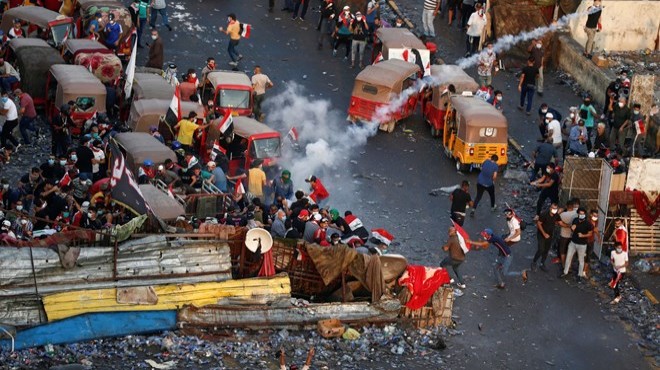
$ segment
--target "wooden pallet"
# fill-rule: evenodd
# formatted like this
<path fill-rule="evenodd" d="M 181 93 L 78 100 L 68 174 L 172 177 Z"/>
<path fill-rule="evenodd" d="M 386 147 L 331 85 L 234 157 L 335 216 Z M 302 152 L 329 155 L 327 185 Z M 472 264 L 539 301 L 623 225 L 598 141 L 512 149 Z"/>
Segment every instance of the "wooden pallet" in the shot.
<path fill-rule="evenodd" d="M 415 327 L 420 328 L 428 328 L 440 326 L 451 326 L 452 322 L 452 312 L 454 297 L 453 289 L 449 286 L 445 286 L 438 289 L 429 301 L 426 306 L 416 310 L 412 310 L 404 306 L 401 308 L 400 316 L 405 319 L 410 320 Z"/>
<path fill-rule="evenodd" d="M 639 254 L 660 254 L 660 222 L 655 222 L 653 226 L 648 226 L 641 218 L 636 210 L 633 208 L 631 211 L 631 216 L 629 226 L 629 236 L 630 252 L 632 255 Z"/>

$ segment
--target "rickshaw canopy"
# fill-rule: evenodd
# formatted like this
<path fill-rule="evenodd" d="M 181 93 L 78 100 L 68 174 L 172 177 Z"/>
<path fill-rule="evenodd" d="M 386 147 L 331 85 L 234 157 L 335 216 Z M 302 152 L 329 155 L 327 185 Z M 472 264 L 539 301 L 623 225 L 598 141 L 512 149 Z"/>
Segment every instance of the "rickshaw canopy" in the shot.
<path fill-rule="evenodd" d="M 50 73 L 57 82 L 57 90 L 55 98 L 55 103 L 57 107 L 71 100 L 75 101 L 79 98 L 94 98 L 94 106 L 98 112 L 106 112 L 106 96 L 107 92 L 105 86 L 85 67 L 78 65 L 57 64 L 50 67 Z"/>
<path fill-rule="evenodd" d="M 51 46 L 45 41 L 41 39 L 37 38 L 16 38 L 9 40 L 9 47 L 15 52 L 21 48 L 32 47 L 40 47 L 44 48 L 46 47 L 51 48 Z"/>
<path fill-rule="evenodd" d="M 378 62 L 377 64 L 368 66 L 364 69 L 356 76 L 355 83 L 352 94 L 353 96 L 383 103 L 389 102 L 393 93 L 398 95 L 403 89 L 403 84 L 406 79 L 417 74 L 420 70 L 418 65 L 395 59 Z"/>
<path fill-rule="evenodd" d="M 442 92 L 449 84 L 453 84 L 456 89 L 456 93 L 460 94 L 465 91 L 476 92 L 479 88 L 479 84 L 462 69 L 455 65 L 431 65 L 431 75 L 433 79 L 433 100 L 432 104 L 436 107 L 440 107 L 440 100 Z"/>
<path fill-rule="evenodd" d="M 220 85 L 234 85 L 245 86 L 250 88 L 252 87 L 252 83 L 249 77 L 244 72 L 224 71 L 214 71 L 207 74 L 207 78 L 215 89 Z"/>
<path fill-rule="evenodd" d="M 493 142 L 501 142 L 506 143 L 508 140 L 508 123 L 504 115 L 492 105 L 477 97 L 455 95 L 450 98 L 452 108 L 456 111 L 458 122 L 458 127 L 457 136 L 466 142 L 471 143 L 477 143 L 486 141 Z"/>
<path fill-rule="evenodd" d="M 252 118 L 248 117 L 241 116 L 237 116 L 233 118 L 234 133 L 239 136 L 247 138 L 253 135 L 260 134 L 274 134 L 279 136 L 279 132 L 264 124 Z"/>
<path fill-rule="evenodd" d="M 178 216 L 185 215 L 185 209 L 178 201 L 153 185 L 149 184 L 141 184 L 139 188 L 146 202 L 156 216 L 165 221 L 170 221 L 175 220 Z"/>
<path fill-rule="evenodd" d="M 96 40 L 84 39 L 70 39 L 72 38 L 66 40 L 63 45 L 63 53 L 69 52 L 74 57 L 79 53 L 112 53 L 112 51 L 104 45 Z"/>
<path fill-rule="evenodd" d="M 167 99 L 171 100 L 174 95 L 175 89 L 170 83 L 165 80 L 162 76 L 150 73 L 135 73 L 133 87 L 133 99 Z"/>
<path fill-rule="evenodd" d="M 114 138 L 120 146 L 125 151 L 130 170 L 136 171 L 143 163 L 146 159 L 150 159 L 156 165 L 163 164 L 168 158 L 175 162 L 177 161 L 175 153 L 169 148 L 148 133 L 138 132 L 127 132 L 117 134 Z"/>
<path fill-rule="evenodd" d="M 50 10 L 43 7 L 35 6 L 19 6 L 21 7 L 12 8 L 4 12 L 0 27 L 6 34 L 13 26 L 14 19 L 18 19 L 38 26 L 42 28 L 47 28 L 51 22 L 65 20 L 63 23 L 72 23 L 73 19 Z"/>
<path fill-rule="evenodd" d="M 46 97 L 46 80 L 48 72 L 51 66 L 65 63 L 59 52 L 48 44 L 36 43 L 27 40 L 38 40 L 36 39 L 15 39 L 9 44 L 16 46 L 15 52 L 16 60 L 14 67 L 21 72 L 21 89 L 26 92 L 36 99 Z"/>
<path fill-rule="evenodd" d="M 382 41 L 384 51 L 390 48 L 405 48 L 422 50 L 426 50 L 425 44 L 409 30 L 405 28 L 379 28 L 376 32 L 377 38 Z"/>
<path fill-rule="evenodd" d="M 160 117 L 167 114 L 171 100 L 159 99 L 142 99 L 133 101 L 127 123 L 128 127 L 135 132 L 149 132 L 150 126 L 159 126 Z M 204 107 L 195 102 L 183 102 L 182 100 L 181 105 L 182 117 L 186 117 L 190 111 L 195 111 L 200 118 L 205 116 Z"/>

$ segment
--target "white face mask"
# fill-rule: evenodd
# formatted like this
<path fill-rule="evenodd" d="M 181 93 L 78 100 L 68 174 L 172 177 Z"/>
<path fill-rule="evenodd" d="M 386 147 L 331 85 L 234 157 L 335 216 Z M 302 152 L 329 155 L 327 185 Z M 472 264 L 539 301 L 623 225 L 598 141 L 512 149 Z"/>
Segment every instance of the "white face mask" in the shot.
<path fill-rule="evenodd" d="M 17 205 L 16 208 L 17 211 L 21 211 L 23 210 L 23 206 L 21 205 Z"/>
<path fill-rule="evenodd" d="M 70 157 L 71 161 L 76 162 L 77 160 L 77 155 L 71 155 Z"/>
<path fill-rule="evenodd" d="M 501 99 L 502 101 L 502 96 L 496 96 L 496 100 L 500 101 Z"/>
<path fill-rule="evenodd" d="M 66 165 L 66 160 L 63 160 L 59 161 L 59 164 L 62 166 Z"/>
<path fill-rule="evenodd" d="M 575 116 L 575 114 L 574 113 L 570 113 L 570 118 L 574 118 Z"/>
<path fill-rule="evenodd" d="M 87 215 L 90 219 L 91 218 L 93 217 L 93 213 L 89 212 L 88 211 Z"/>
<path fill-rule="evenodd" d="M 196 74 L 194 73 L 193 73 L 189 76 L 192 78 L 196 78 Z"/>
<path fill-rule="evenodd" d="M 362 16 L 357 16 L 356 19 L 357 21 L 361 21 L 362 20 Z"/>
<path fill-rule="evenodd" d="M 479 10 L 478 13 L 479 16 L 483 16 L 484 14 L 484 10 Z"/>
<path fill-rule="evenodd" d="M 3 184 L 3 189 L 6 190 L 9 188 L 9 184 Z"/>
<path fill-rule="evenodd" d="M 546 109 L 542 109 L 541 112 L 545 114 L 545 112 L 546 114 L 548 110 Z"/>
<path fill-rule="evenodd" d="M 620 108 L 623 108 L 625 104 L 623 102 L 619 102 L 618 104 Z"/>
<path fill-rule="evenodd" d="M 537 44 L 536 47 L 537 49 L 541 49 L 542 48 L 542 44 Z"/>
<path fill-rule="evenodd" d="M 27 219 L 21 219 L 21 221 L 20 221 L 22 225 L 26 225 L 28 221 Z"/>
<path fill-rule="evenodd" d="M 548 173 L 552 173 L 553 171 L 553 169 L 551 168 L 546 168 L 546 172 Z"/>
<path fill-rule="evenodd" d="M 616 248 L 616 252 L 618 253 L 622 253 L 622 248 Z"/>
<path fill-rule="evenodd" d="M 637 115 L 638 114 L 641 112 L 639 110 L 636 110 L 632 112 Z"/>
<path fill-rule="evenodd" d="M 594 216 L 593 215 L 591 219 L 594 221 L 597 221 L 598 219 L 598 217 Z"/>
<path fill-rule="evenodd" d="M 488 54 L 492 54 L 493 52 L 493 48 L 488 48 L 487 50 Z"/>
<path fill-rule="evenodd" d="M 587 217 L 585 216 L 587 215 L 581 214 L 579 216 L 578 214 L 578 219 L 583 220 Z"/>
<path fill-rule="evenodd" d="M 151 37 L 154 41 L 155 40 L 159 37 L 156 35 L 151 35 Z"/>
<path fill-rule="evenodd" d="M 557 214 L 558 210 L 559 209 L 551 209 L 551 214 Z"/>

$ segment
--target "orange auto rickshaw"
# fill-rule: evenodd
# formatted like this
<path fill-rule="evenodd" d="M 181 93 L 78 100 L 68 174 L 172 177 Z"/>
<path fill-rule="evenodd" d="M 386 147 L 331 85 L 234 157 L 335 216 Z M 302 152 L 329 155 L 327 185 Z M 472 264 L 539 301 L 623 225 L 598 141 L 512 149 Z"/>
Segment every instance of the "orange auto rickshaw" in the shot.
<path fill-rule="evenodd" d="M 378 123 L 382 131 L 393 132 L 396 122 L 410 116 L 415 110 L 419 96 L 419 91 L 409 91 L 410 94 L 400 106 L 392 106 L 397 103 L 397 97 L 416 83 L 420 69 L 417 65 L 396 59 L 390 59 L 367 67 L 356 76 L 353 90 L 348 111 L 349 119 L 352 123 L 359 120 Z"/>
<path fill-rule="evenodd" d="M 493 106 L 482 99 L 466 93 L 465 95 L 452 95 L 449 100 L 448 110 L 446 122 L 443 128 L 443 145 L 446 156 L 455 160 L 457 170 L 463 172 L 469 171 L 474 168 L 480 168 L 483 162 L 494 154 L 498 156 L 497 164 L 504 167 L 508 162 L 507 152 L 508 148 L 508 123 L 505 116 Z"/>
<path fill-rule="evenodd" d="M 422 102 L 422 111 L 424 119 L 430 124 L 432 136 L 438 137 L 442 134 L 449 98 L 452 93 L 461 94 L 466 91 L 474 93 L 478 90 L 479 84 L 462 69 L 455 65 L 431 65 L 431 86 L 424 91 Z M 454 93 L 448 90 L 448 85 L 453 85 L 455 89 Z"/>

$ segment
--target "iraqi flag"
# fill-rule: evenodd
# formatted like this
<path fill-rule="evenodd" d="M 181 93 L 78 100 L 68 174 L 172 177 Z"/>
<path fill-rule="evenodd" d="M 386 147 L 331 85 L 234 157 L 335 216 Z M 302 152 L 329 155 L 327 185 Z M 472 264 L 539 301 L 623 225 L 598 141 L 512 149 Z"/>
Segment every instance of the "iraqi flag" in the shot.
<path fill-rule="evenodd" d="M 251 26 L 252 25 L 248 24 L 241 23 L 241 37 L 248 39 L 249 39 L 251 32 Z"/>
<path fill-rule="evenodd" d="M 181 99 L 179 86 L 177 85 L 175 88 L 175 92 L 170 104 L 170 105 L 165 117 L 165 122 L 171 127 L 175 126 L 182 118 L 181 111 Z"/>
<path fill-rule="evenodd" d="M 372 64 L 373 65 L 374 65 L 384 60 L 384 58 L 381 51 L 380 51 L 374 60 Z"/>
<path fill-rule="evenodd" d="M 371 232 L 371 236 L 389 247 L 391 243 L 394 238 L 395 237 L 386 230 L 381 228 L 378 229 L 372 229 Z"/>
<path fill-rule="evenodd" d="M 617 275 L 614 277 L 612 277 L 612 278 L 608 284 L 610 288 L 615 289 L 622 277 L 622 273 L 618 272 L 617 271 Z"/>
<path fill-rule="evenodd" d="M 292 127 L 289 131 L 287 135 L 288 138 L 293 142 L 298 142 L 298 140 L 299 136 L 296 128 L 294 127 Z"/>
<path fill-rule="evenodd" d="M 218 124 L 218 130 L 224 135 L 227 130 L 232 126 L 233 122 L 233 117 L 231 111 L 231 110 L 226 109 L 223 116 L 220 120 Z"/>
<path fill-rule="evenodd" d="M 218 139 L 214 140 L 212 149 L 210 155 L 210 160 L 215 161 L 219 153 L 222 153 L 226 155 L 226 151 L 220 144 Z"/>
<path fill-rule="evenodd" d="M 410 63 L 416 63 L 417 57 L 416 59 L 416 55 L 409 49 L 407 48 L 403 51 L 402 56 L 403 60 Z"/>
<path fill-rule="evenodd" d="M 241 179 L 239 178 L 236 183 L 234 193 L 234 195 L 238 195 L 245 194 L 246 192 Z"/>
<path fill-rule="evenodd" d="M 168 187 L 167 191 L 168 197 L 169 195 L 172 199 L 176 199 L 174 194 L 173 187 L 173 183 L 171 183 Z"/>
<path fill-rule="evenodd" d="M 452 219 L 453 226 L 456 230 L 459 243 L 465 255 L 466 254 L 471 250 L 471 245 L 469 242 L 469 236 L 465 230 L 458 224 L 454 221 Z"/>

